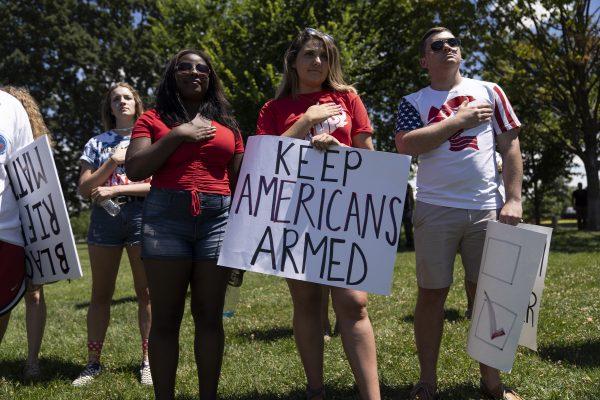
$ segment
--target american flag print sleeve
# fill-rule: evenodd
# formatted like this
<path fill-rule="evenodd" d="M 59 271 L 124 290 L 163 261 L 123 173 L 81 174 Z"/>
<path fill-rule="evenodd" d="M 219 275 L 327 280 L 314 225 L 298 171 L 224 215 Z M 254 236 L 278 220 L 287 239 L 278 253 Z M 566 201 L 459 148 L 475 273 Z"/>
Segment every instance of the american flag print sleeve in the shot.
<path fill-rule="evenodd" d="M 495 85 L 492 87 L 494 98 L 494 112 L 492 120 L 492 124 L 495 134 L 500 134 L 513 129 L 520 128 L 521 124 L 512 106 L 504 92 L 499 86 Z"/>
<path fill-rule="evenodd" d="M 396 118 L 395 133 L 402 131 L 406 131 L 405 132 L 420 128 L 424 126 L 419 113 L 415 107 L 404 98 L 402 98 L 398 107 Z"/>

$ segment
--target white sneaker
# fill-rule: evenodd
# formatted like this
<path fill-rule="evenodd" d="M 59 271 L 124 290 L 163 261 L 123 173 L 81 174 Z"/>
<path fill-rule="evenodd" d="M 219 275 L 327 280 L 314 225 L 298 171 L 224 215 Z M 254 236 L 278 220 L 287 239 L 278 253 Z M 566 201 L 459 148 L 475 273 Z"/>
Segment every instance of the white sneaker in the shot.
<path fill-rule="evenodd" d="M 72 383 L 72 385 L 78 387 L 86 385 L 90 383 L 94 380 L 96 376 L 100 374 L 102 369 L 101 365 L 98 363 L 88 363 L 80 374 Z"/>
<path fill-rule="evenodd" d="M 144 385 L 153 385 L 153 381 L 152 379 L 150 366 L 148 362 L 147 361 L 143 361 L 140 366 L 140 383 Z"/>

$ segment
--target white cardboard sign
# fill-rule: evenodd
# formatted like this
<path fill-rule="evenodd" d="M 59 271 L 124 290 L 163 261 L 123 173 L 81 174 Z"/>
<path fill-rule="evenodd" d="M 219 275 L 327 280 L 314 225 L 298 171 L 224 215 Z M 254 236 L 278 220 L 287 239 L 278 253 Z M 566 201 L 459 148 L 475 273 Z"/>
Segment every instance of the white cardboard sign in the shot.
<path fill-rule="evenodd" d="M 26 273 L 34 284 L 40 284 L 81 277 L 82 273 L 68 214 L 48 138 L 44 135 L 13 154 L 7 164 L 7 168 L 12 188 L 18 203 L 25 248 Z"/>
<path fill-rule="evenodd" d="M 314 150 L 308 141 L 274 136 L 254 136 L 249 138 L 230 212 L 227 229 L 218 261 L 219 265 L 288 278 L 384 294 L 390 294 L 394 264 L 399 236 L 410 162 L 409 156 L 336 146 L 323 152 Z"/>
<path fill-rule="evenodd" d="M 510 371 L 514 362 L 516 350 L 528 307 L 531 291 L 544 254 L 547 236 L 542 233 L 489 220 L 487 229 L 476 293 L 472 319 L 469 331 L 467 351 L 475 360 L 503 371 Z"/>
<path fill-rule="evenodd" d="M 537 272 L 534 285 L 531 293 L 523 327 L 519 341 L 519 345 L 527 347 L 537 352 L 537 330 L 540 312 L 542 295 L 545 285 L 544 283 L 547 270 L 548 259 L 552 233 L 552 228 L 535 225 L 525 224 L 519 224 L 518 227 L 541 233 L 546 235 L 546 241 L 544 255 Z"/>

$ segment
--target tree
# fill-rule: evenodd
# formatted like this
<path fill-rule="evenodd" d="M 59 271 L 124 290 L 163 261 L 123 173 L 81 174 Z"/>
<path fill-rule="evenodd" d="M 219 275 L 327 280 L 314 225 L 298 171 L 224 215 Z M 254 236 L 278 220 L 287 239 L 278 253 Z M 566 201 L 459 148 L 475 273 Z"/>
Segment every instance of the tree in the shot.
<path fill-rule="evenodd" d="M 510 77 L 511 81 L 519 83 L 520 88 L 512 94 L 512 100 L 545 116 L 539 123 L 546 128 L 547 134 L 558 140 L 565 151 L 580 158 L 584 165 L 588 183 L 588 229 L 600 231 L 600 183 L 598 174 L 600 165 L 599 154 L 600 125 L 599 120 L 600 104 L 598 100 L 599 84 L 600 38 L 599 9 L 592 9 L 590 0 L 514 1 L 508 3 L 488 0 L 478 4 L 481 14 L 482 30 L 481 51 L 486 56 L 482 60 L 486 70 Z"/>
<path fill-rule="evenodd" d="M 111 83 L 118 81 L 128 81 L 144 95 L 155 85 L 157 64 L 149 46 L 148 16 L 154 11 L 153 2 L 144 0 L 83 2 L 75 0 L 57 1 L 2 1 L 0 3 L 0 15 L 4 16 L 0 28 L 0 83 L 26 87 L 39 102 L 45 118 L 56 140 L 55 159 L 69 210 L 73 212 L 80 210 L 83 205 L 77 194 L 79 159 L 84 144 L 91 136 L 101 132 L 99 105 L 101 98 Z"/>

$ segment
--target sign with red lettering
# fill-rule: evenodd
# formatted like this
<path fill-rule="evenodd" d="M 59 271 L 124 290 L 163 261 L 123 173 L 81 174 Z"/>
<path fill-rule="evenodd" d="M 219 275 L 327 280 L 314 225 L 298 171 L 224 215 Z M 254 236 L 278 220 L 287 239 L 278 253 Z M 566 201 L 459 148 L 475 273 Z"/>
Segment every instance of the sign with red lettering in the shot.
<path fill-rule="evenodd" d="M 323 151 L 314 150 L 309 141 L 273 136 L 254 136 L 249 138 L 235 193 L 232 202 L 228 224 L 218 264 L 224 266 L 306 281 L 382 294 L 390 294 L 410 164 L 410 156 L 335 146 Z"/>
<path fill-rule="evenodd" d="M 48 138 L 44 135 L 13 154 L 6 166 L 10 178 L 11 186 L 18 203 L 25 248 L 26 273 L 34 284 L 40 284 L 81 277 L 82 273 L 68 214 Z"/>

